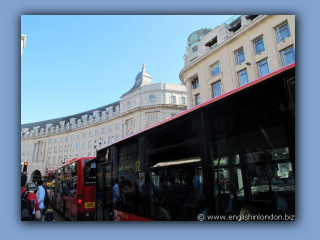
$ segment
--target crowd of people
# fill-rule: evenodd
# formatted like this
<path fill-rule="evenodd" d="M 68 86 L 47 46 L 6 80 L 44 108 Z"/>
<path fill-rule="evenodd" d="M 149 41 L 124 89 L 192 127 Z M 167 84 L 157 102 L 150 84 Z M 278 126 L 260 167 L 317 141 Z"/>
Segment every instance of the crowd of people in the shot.
<path fill-rule="evenodd" d="M 193 178 L 184 174 L 178 179 L 173 176 L 163 176 L 152 179 L 149 174 L 145 174 L 144 182 L 139 186 L 137 182 L 132 183 L 130 180 L 126 180 L 122 175 L 120 182 L 117 177 L 113 182 L 113 204 L 114 208 L 119 210 L 148 218 L 159 218 L 159 220 L 192 220 L 200 212 L 204 211 L 205 205 L 205 194 L 203 191 L 203 183 L 199 175 L 199 171 L 197 170 Z M 182 216 L 182 212 L 190 212 L 189 216 Z"/>

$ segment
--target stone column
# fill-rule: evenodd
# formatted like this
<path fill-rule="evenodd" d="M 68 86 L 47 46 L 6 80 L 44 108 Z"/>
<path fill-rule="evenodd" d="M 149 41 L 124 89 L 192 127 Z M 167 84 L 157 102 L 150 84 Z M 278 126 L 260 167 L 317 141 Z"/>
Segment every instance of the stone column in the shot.
<path fill-rule="evenodd" d="M 186 84 L 187 98 L 187 109 L 189 109 L 193 107 L 193 101 L 192 96 L 191 81 L 189 80 L 185 80 Z"/>

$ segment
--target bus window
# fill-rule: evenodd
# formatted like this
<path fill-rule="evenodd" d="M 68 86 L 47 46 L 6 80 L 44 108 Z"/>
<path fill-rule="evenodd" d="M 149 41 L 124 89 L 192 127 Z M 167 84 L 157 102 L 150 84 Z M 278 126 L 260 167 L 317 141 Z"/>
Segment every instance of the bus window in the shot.
<path fill-rule="evenodd" d="M 150 169 L 151 171 L 149 175 L 151 187 L 152 189 L 150 199 L 150 209 L 147 201 L 142 201 L 142 205 L 144 210 L 144 216 L 147 218 L 151 218 L 157 220 L 173 220 L 177 221 L 186 220 L 196 220 L 199 213 L 202 214 L 208 210 L 208 181 L 206 177 L 206 170 L 202 164 L 199 150 L 200 146 L 195 144 L 194 146 L 184 147 L 151 156 L 150 159 L 153 164 Z M 141 194 L 144 195 L 142 186 Z"/>
<path fill-rule="evenodd" d="M 94 162 L 87 162 L 85 163 L 84 172 L 84 182 L 85 186 L 93 186 L 95 185 L 95 181 L 96 177 L 95 178 L 96 172 L 96 163 Z"/>

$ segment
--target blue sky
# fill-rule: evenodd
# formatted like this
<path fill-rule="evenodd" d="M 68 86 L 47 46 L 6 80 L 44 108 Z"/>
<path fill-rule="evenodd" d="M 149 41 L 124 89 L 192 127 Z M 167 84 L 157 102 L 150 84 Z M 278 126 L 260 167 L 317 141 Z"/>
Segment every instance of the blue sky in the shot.
<path fill-rule="evenodd" d="M 21 61 L 21 124 L 61 117 L 89 110 L 120 100 L 121 95 L 130 89 L 134 84 L 136 75 L 141 71 L 142 66 L 145 62 L 146 69 L 152 76 L 154 83 L 163 82 L 180 84 L 179 73 L 183 67 L 183 57 L 186 48 L 187 38 L 192 32 L 202 28 L 213 28 L 228 20 L 232 15 L 176 15 L 157 15 L 153 16 L 143 15 L 111 15 L 107 16 L 91 15 L 49 15 L 45 16 L 37 15 L 21 15 L 21 33 L 27 35 L 27 41 Z"/>

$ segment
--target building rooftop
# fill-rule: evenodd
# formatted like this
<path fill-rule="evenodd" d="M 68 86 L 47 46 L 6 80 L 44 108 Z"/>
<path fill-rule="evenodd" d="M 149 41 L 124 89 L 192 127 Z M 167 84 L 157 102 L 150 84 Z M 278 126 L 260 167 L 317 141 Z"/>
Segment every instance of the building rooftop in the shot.
<path fill-rule="evenodd" d="M 29 128 L 29 130 L 33 128 L 33 127 L 40 126 L 40 128 L 46 128 L 46 124 L 51 124 L 54 126 L 59 125 L 60 120 L 61 121 L 64 121 L 69 122 L 70 120 L 70 118 L 74 118 L 79 119 L 84 115 L 92 115 L 93 111 L 99 111 L 106 110 L 106 108 L 111 107 L 115 107 L 120 104 L 118 103 L 121 101 L 117 101 L 117 102 L 112 103 L 104 106 L 83 112 L 67 116 L 54 119 L 47 120 L 36 122 L 24 124 L 21 125 L 21 132 L 23 128 Z"/>

